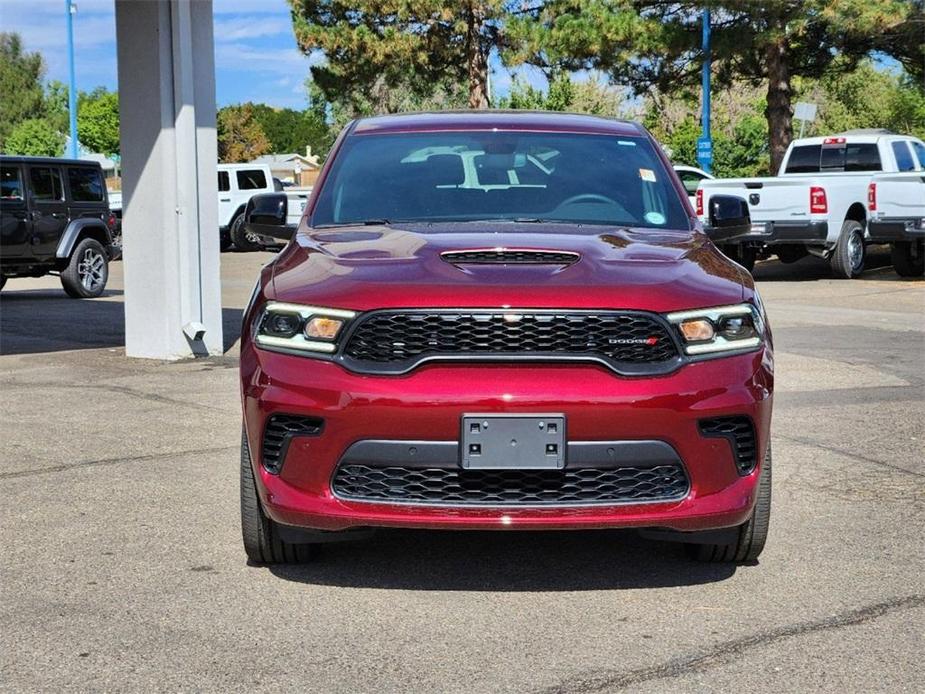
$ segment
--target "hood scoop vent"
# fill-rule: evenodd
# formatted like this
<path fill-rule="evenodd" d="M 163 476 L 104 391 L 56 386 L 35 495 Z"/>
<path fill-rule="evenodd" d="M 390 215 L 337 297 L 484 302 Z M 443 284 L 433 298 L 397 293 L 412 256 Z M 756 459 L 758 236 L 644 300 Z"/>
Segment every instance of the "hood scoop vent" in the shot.
<path fill-rule="evenodd" d="M 455 265 L 556 265 L 561 266 L 573 264 L 580 259 L 580 254 L 571 252 L 518 249 L 488 249 L 443 252 L 441 256 L 445 261 Z"/>

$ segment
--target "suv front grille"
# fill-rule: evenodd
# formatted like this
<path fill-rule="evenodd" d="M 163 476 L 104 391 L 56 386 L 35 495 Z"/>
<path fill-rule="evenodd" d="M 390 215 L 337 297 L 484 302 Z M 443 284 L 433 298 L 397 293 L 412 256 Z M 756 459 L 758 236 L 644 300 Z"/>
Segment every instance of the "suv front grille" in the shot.
<path fill-rule="evenodd" d="M 277 474 L 281 469 L 290 440 L 296 436 L 314 436 L 321 433 L 323 425 L 323 420 L 317 418 L 285 414 L 274 414 L 268 419 L 264 433 L 261 458 L 263 466 L 271 473 Z"/>
<path fill-rule="evenodd" d="M 731 416 L 703 420 L 699 422 L 700 431 L 702 436 L 724 438 L 728 440 L 732 449 L 737 468 L 742 475 L 749 474 L 755 467 L 757 463 L 757 455 L 755 431 L 751 418 L 745 416 Z"/>
<path fill-rule="evenodd" d="M 685 471 L 679 463 L 649 467 L 585 468 L 558 470 L 471 470 L 435 468 L 379 467 L 344 462 L 337 469 L 332 484 L 334 493 L 342 499 L 444 505 L 475 505 L 508 506 L 604 504 L 677 500 L 688 495 L 689 485 Z"/>
<path fill-rule="evenodd" d="M 466 357 L 498 359 L 537 358 L 562 358 L 602 360 L 619 372 L 649 373 L 670 370 L 679 358 L 679 352 L 665 324 L 654 315 L 634 312 L 502 311 L 496 310 L 436 311 L 378 311 L 361 317 L 345 343 L 344 355 L 362 368 L 363 364 L 395 371 L 410 368 L 423 360 Z"/>
<path fill-rule="evenodd" d="M 444 252 L 441 257 L 446 261 L 455 264 L 543 264 L 566 265 L 576 262 L 580 257 L 577 253 L 561 251 L 542 251 L 498 249 Z"/>

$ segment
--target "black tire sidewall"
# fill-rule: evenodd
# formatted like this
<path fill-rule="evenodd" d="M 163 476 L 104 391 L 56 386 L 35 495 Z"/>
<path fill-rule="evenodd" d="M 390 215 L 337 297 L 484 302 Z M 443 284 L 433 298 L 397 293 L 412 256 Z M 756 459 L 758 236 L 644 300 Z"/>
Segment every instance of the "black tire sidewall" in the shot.
<path fill-rule="evenodd" d="M 244 213 L 242 212 L 235 217 L 229 227 L 229 235 L 236 248 L 241 251 L 248 252 L 256 251 L 260 249 L 260 245 L 251 241 L 247 238 L 246 231 L 244 227 Z"/>
<path fill-rule="evenodd" d="M 866 254 L 866 246 L 864 242 L 864 227 L 860 222 L 853 220 L 845 220 L 831 258 L 831 266 L 834 273 L 840 278 L 851 279 L 861 275 L 864 269 Z M 860 263 L 856 266 L 851 263 L 850 252 L 850 243 L 853 235 L 859 235 L 862 250 Z"/>
<path fill-rule="evenodd" d="M 891 261 L 897 274 L 903 277 L 921 277 L 925 272 L 925 248 L 919 246 L 917 257 L 913 257 L 913 242 L 897 242 L 892 245 L 891 252 Z"/>
<path fill-rule="evenodd" d="M 93 238 L 84 238 L 77 243 L 72 252 L 67 265 L 60 273 L 60 281 L 65 292 L 73 298 L 95 298 L 102 295 L 108 282 L 108 257 L 103 245 Z M 91 248 L 100 254 L 104 260 L 103 269 L 103 280 L 99 288 L 95 290 L 87 290 L 82 284 L 78 271 L 80 259 L 86 250 Z"/>

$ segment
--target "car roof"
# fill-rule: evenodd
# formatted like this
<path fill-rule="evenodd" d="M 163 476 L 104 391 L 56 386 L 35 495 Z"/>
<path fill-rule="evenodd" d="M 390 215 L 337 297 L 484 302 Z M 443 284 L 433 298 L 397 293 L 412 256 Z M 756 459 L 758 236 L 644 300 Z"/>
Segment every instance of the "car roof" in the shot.
<path fill-rule="evenodd" d="M 641 125 L 634 122 L 573 113 L 492 109 L 460 111 L 428 112 L 384 115 L 358 119 L 353 125 L 351 134 L 398 133 L 437 131 L 496 130 L 585 133 L 590 134 L 606 134 L 626 136 L 643 136 L 645 132 Z"/>
<path fill-rule="evenodd" d="M 250 169 L 269 169 L 268 165 L 264 162 L 255 162 L 249 163 L 243 162 L 241 163 L 219 163 L 217 166 L 218 170 L 227 170 Z"/>
<path fill-rule="evenodd" d="M 714 176 L 700 168 L 692 166 L 680 164 L 672 164 L 673 168 L 677 171 L 693 172 L 707 177 L 712 179 Z"/>
<path fill-rule="evenodd" d="M 0 161 L 7 163 L 25 163 L 38 164 L 61 165 L 71 165 L 92 166 L 100 169 L 100 163 L 92 160 L 67 159 L 61 158 L 12 155 L 0 155 Z"/>
<path fill-rule="evenodd" d="M 886 142 L 916 140 L 913 136 L 899 134 L 877 129 L 848 131 L 831 135 L 809 137 L 800 139 L 793 140 L 792 146 L 820 145 L 825 144 L 827 140 L 838 138 L 844 139 L 846 143 L 876 143 L 882 141 Z"/>

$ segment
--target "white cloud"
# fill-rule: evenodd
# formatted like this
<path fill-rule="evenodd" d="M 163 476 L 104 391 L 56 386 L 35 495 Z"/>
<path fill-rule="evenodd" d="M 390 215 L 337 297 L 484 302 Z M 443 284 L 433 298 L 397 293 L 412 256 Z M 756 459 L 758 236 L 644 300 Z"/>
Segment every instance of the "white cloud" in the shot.
<path fill-rule="evenodd" d="M 287 0 L 213 0 L 216 71 L 219 102 L 225 103 L 243 100 L 262 101 L 275 105 L 305 108 L 304 81 L 311 66 L 320 60 L 320 56 L 306 57 L 296 48 Z M 78 88 L 87 90 L 101 84 L 111 88 L 117 88 L 116 36 L 114 0 L 75 0 L 78 10 L 74 20 L 75 58 Z M 67 81 L 66 20 L 63 0 L 0 0 L 0 25 L 3 31 L 14 31 L 22 36 L 25 50 L 42 52 L 46 62 L 48 79 Z"/>
<path fill-rule="evenodd" d="M 216 44 L 215 54 L 217 70 L 221 70 L 223 65 L 232 66 L 236 72 L 248 72 L 275 73 L 282 77 L 303 74 L 307 74 L 308 68 L 319 60 L 313 56 L 307 57 L 294 47 L 287 49 L 263 49 L 252 47 L 240 42 Z"/>
<path fill-rule="evenodd" d="M 291 22 L 283 18 L 267 17 L 238 17 L 223 19 L 217 17 L 214 21 L 214 38 L 216 43 L 222 42 L 251 39 L 270 36 L 287 35 L 293 37 Z"/>

